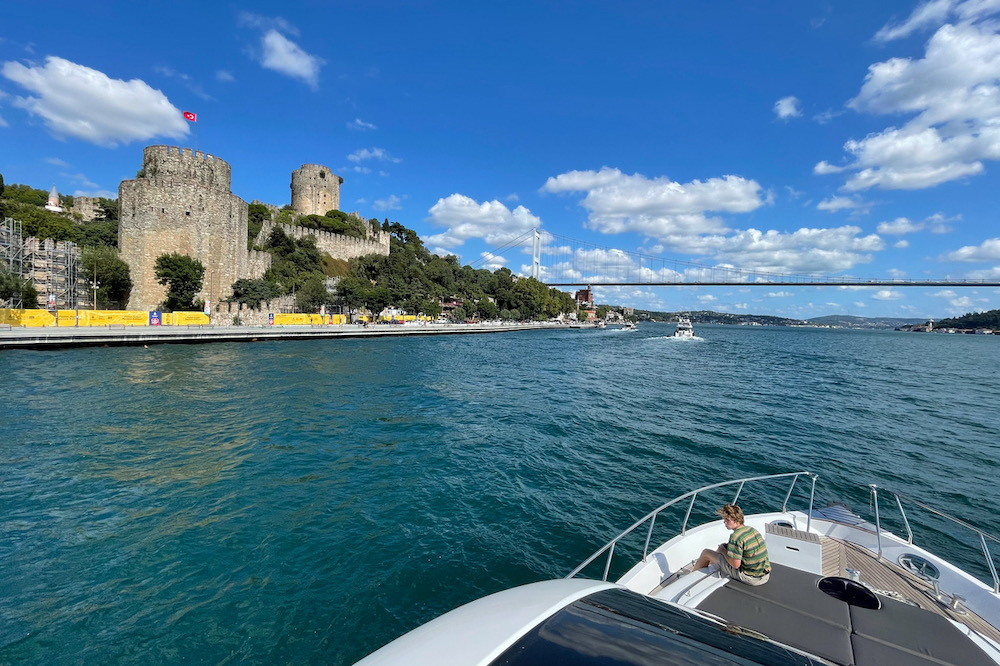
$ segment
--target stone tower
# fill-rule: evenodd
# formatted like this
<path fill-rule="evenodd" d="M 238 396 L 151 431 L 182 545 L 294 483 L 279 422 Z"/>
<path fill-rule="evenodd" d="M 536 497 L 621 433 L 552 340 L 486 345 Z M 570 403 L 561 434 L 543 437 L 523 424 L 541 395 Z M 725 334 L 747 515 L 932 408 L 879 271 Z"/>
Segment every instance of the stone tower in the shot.
<path fill-rule="evenodd" d="M 248 275 L 247 227 L 248 223 L 248 205 L 231 191 L 231 169 L 228 163 L 211 155 L 171 146 L 147 146 L 143 153 L 143 167 L 136 179 L 123 181 L 119 188 L 120 225 L 119 246 L 122 259 L 129 265 L 133 287 L 128 309 L 152 310 L 165 300 L 166 288 L 156 282 L 153 265 L 160 255 L 175 252 L 191 256 L 202 263 L 206 271 L 200 297 L 215 304 L 230 296 L 233 282 Z"/>
<path fill-rule="evenodd" d="M 342 178 L 334 174 L 328 167 L 312 164 L 307 164 L 292 172 L 291 179 L 291 206 L 296 212 L 306 215 L 313 214 L 322 215 L 331 210 L 339 210 L 340 202 L 340 186 L 343 182 Z"/>

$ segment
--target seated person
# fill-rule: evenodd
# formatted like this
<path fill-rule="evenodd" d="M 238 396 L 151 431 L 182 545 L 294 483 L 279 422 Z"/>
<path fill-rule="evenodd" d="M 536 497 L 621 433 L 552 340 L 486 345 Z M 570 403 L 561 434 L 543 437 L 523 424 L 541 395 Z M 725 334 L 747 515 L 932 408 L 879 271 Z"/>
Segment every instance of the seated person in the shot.
<path fill-rule="evenodd" d="M 740 507 L 732 504 L 726 504 L 716 512 L 722 517 L 726 528 L 733 531 L 728 542 L 721 544 L 715 551 L 704 549 L 694 566 L 695 570 L 704 568 L 715 563 L 726 576 L 749 585 L 762 585 L 768 581 L 771 570 L 768 554 L 764 538 L 757 530 L 744 524 L 744 516 Z"/>

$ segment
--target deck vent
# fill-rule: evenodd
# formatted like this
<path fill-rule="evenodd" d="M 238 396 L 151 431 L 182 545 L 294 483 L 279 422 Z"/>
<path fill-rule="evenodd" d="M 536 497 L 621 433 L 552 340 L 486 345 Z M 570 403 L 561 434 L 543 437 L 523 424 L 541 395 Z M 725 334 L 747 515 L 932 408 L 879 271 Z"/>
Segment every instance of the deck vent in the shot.
<path fill-rule="evenodd" d="M 925 580 L 931 581 L 939 579 L 940 573 L 937 567 L 929 561 L 918 555 L 910 553 L 905 553 L 899 556 L 898 561 L 899 565 L 911 573 Z"/>

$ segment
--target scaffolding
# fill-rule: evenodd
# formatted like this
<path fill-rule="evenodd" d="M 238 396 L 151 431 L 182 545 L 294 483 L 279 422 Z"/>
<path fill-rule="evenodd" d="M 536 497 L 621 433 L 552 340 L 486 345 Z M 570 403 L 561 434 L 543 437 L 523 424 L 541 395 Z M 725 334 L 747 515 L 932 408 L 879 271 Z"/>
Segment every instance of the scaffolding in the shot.
<path fill-rule="evenodd" d="M 18 279 L 24 279 L 25 266 L 24 245 L 22 237 L 22 222 L 5 217 L 0 225 L 0 269 L 4 270 Z M 0 308 L 22 309 L 23 305 L 21 291 L 16 291 L 10 299 L 0 299 Z"/>
<path fill-rule="evenodd" d="M 0 228 L 0 264 L 16 277 L 33 283 L 38 293 L 38 303 L 25 305 L 19 292 L 3 306 L 17 309 L 39 307 L 51 310 L 75 309 L 80 306 L 80 296 L 86 292 L 79 272 L 81 257 L 80 249 L 73 242 L 22 237 L 22 223 L 7 217 Z"/>

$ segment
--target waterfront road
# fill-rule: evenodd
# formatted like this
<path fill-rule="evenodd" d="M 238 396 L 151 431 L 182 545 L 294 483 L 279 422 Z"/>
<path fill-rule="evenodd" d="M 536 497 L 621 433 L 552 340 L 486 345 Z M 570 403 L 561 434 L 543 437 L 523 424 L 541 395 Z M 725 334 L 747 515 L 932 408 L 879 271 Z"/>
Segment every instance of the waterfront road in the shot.
<path fill-rule="evenodd" d="M 545 322 L 523 323 L 411 324 L 380 324 L 367 327 L 353 324 L 339 325 L 275 326 L 262 327 L 197 325 L 191 326 L 115 326 L 93 327 L 50 327 L 40 328 L 0 327 L 0 349 L 52 349 L 88 346 L 116 346 L 173 343 L 254 342 L 272 340 L 292 340 L 414 335 L 435 335 L 493 333 L 568 328 L 564 324 Z"/>

